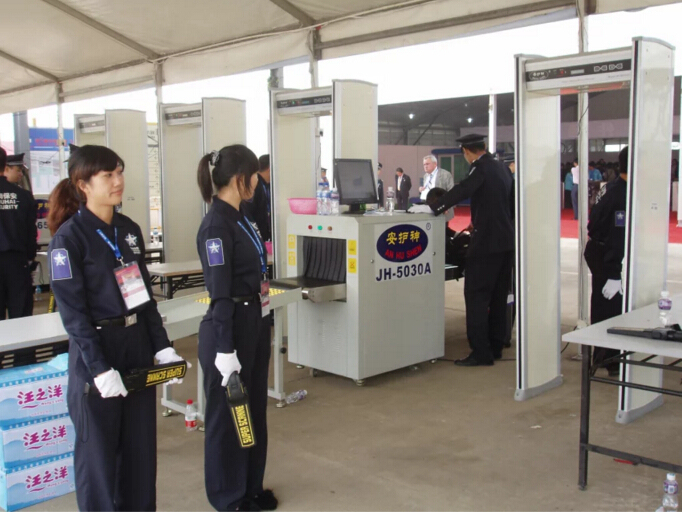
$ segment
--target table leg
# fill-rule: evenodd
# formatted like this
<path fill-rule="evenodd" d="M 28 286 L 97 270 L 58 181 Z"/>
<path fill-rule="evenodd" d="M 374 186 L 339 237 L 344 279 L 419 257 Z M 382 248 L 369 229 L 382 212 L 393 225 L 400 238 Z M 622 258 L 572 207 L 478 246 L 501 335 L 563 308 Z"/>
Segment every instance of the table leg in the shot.
<path fill-rule="evenodd" d="M 588 451 L 587 446 L 589 442 L 590 404 L 591 381 L 590 380 L 590 370 L 592 355 L 592 347 L 587 345 L 582 345 L 581 349 L 582 359 L 581 392 L 580 438 L 579 453 L 579 490 L 585 490 L 587 482 L 588 460 Z"/>
<path fill-rule="evenodd" d="M 283 320 L 282 322 L 283 311 L 280 310 L 275 312 L 274 339 L 273 345 L 274 359 L 274 377 L 273 381 L 275 398 L 278 400 L 277 407 L 281 408 L 286 405 L 284 398 L 284 386 L 283 363 L 283 355 L 282 350 L 283 342 L 282 338 L 283 334 Z"/>
<path fill-rule="evenodd" d="M 171 300 L 173 297 L 172 282 L 172 278 L 173 277 L 169 276 L 166 279 L 166 288 L 165 290 L 166 300 Z"/>

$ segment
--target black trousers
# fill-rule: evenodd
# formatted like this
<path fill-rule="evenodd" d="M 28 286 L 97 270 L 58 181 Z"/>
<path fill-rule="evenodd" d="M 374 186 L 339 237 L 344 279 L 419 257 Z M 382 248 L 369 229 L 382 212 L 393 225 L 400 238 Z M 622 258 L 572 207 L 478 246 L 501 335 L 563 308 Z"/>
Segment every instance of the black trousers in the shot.
<path fill-rule="evenodd" d="M 464 288 L 466 311 L 467 335 L 473 356 L 481 362 L 492 362 L 495 356 L 501 355 L 504 343 L 507 336 L 507 326 L 506 307 L 510 281 L 513 251 L 467 257 L 465 269 L 465 281 Z"/>
<path fill-rule="evenodd" d="M 23 253 L 17 252 L 0 252 L 0 320 L 30 316 L 33 314 L 33 288 L 31 274 L 28 261 Z"/>
<path fill-rule="evenodd" d="M 592 283 L 591 306 L 590 311 L 591 325 L 622 314 L 623 300 L 622 294 L 617 294 L 610 300 L 606 299 L 602 294 L 602 290 L 608 279 L 606 276 L 592 274 Z M 596 363 L 615 356 L 619 354 L 619 350 L 596 347 L 593 355 L 593 359 Z M 609 371 L 618 369 L 619 364 L 612 364 L 607 367 Z"/>
<path fill-rule="evenodd" d="M 269 360 L 271 349 L 269 319 L 261 317 L 261 305 L 254 302 L 247 304 L 237 304 L 235 313 L 234 340 L 237 356 L 242 366 L 240 376 L 248 392 L 256 445 L 245 449 L 240 447 L 227 403 L 225 388 L 221 386 L 222 377 L 215 365 L 217 346 L 211 321 L 202 322 L 199 332 L 199 358 L 204 374 L 204 388 L 207 400 L 205 415 L 205 483 L 208 500 L 216 510 L 224 510 L 242 499 L 262 492 L 268 445 L 266 415 Z"/>
<path fill-rule="evenodd" d="M 130 393 L 125 397 L 101 398 L 91 377 L 84 377 L 82 370 L 83 364 L 78 347 L 71 341 L 69 351 L 69 381 L 67 393 L 69 411 L 77 436 L 74 452 L 76 495 L 79 509 L 85 511 L 124 510 L 147 511 L 156 510 L 156 391 L 154 387 Z M 99 331 L 105 356 L 115 369 L 122 373 L 135 368 L 147 367 L 153 365 L 153 352 L 144 323 L 140 322 L 134 326 L 104 328 Z M 90 389 L 86 393 L 86 382 Z"/>

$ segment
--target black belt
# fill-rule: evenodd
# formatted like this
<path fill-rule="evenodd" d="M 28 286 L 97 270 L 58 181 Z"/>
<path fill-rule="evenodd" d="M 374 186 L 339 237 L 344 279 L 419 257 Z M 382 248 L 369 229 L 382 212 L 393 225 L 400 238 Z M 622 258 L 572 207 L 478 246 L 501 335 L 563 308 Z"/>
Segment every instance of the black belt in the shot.
<path fill-rule="evenodd" d="M 112 327 L 110 326 L 125 327 L 135 325 L 137 322 L 137 314 L 132 314 L 130 315 L 124 316 L 101 320 L 95 321 L 95 325 L 99 327 Z"/>
<path fill-rule="evenodd" d="M 259 294 L 253 294 L 255 295 L 245 296 L 231 297 L 231 300 L 236 303 L 245 303 L 256 302 L 260 303 L 261 299 L 261 295 Z"/>

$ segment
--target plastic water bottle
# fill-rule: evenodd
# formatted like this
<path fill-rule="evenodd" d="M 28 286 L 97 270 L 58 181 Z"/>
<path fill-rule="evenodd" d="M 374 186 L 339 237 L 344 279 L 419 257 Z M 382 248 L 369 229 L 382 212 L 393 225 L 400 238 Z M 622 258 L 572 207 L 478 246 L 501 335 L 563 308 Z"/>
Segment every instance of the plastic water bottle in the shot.
<path fill-rule="evenodd" d="M 386 205 L 385 207 L 386 211 L 390 212 L 390 213 L 394 212 L 395 208 L 395 193 L 393 189 L 393 187 L 389 186 L 386 195 Z"/>
<path fill-rule="evenodd" d="M 324 190 L 325 186 L 324 182 L 319 182 L 316 194 L 317 204 L 317 210 L 316 208 L 317 215 L 324 215 L 324 206 L 323 202 Z"/>
<path fill-rule="evenodd" d="M 337 189 L 333 188 L 330 195 L 331 215 L 338 215 L 339 211 L 340 197 Z"/>
<path fill-rule="evenodd" d="M 330 215 L 331 213 L 331 193 L 328 184 L 324 184 L 323 195 L 323 215 Z"/>
<path fill-rule="evenodd" d="M 156 244 L 157 242 L 158 244 L 158 229 L 155 227 L 154 226 L 152 237 L 152 243 Z"/>
<path fill-rule="evenodd" d="M 669 292 L 665 290 L 662 291 L 658 302 L 659 316 L 660 321 L 663 327 L 667 327 L 670 321 L 669 317 L 672 306 L 672 302 L 669 296 Z"/>
<path fill-rule="evenodd" d="M 664 492 L 662 502 L 662 507 L 658 510 L 662 510 L 666 512 L 676 512 L 678 509 L 678 484 L 676 480 L 676 475 L 672 473 L 668 473 L 665 481 L 664 482 Z"/>
<path fill-rule="evenodd" d="M 41 285 L 37 285 L 36 287 L 35 294 L 35 301 L 40 301 L 42 300 L 41 293 L 42 295 L 42 290 Z"/>
<path fill-rule="evenodd" d="M 193 405 L 193 400 L 189 399 L 187 403 L 185 415 L 185 421 L 186 431 L 194 431 L 198 429 L 197 420 L 197 410 L 194 404 Z"/>
<path fill-rule="evenodd" d="M 292 393 L 286 396 L 285 400 L 287 404 L 291 404 L 299 401 L 304 399 L 307 395 L 307 391 L 305 390 L 299 390 L 297 391 Z"/>

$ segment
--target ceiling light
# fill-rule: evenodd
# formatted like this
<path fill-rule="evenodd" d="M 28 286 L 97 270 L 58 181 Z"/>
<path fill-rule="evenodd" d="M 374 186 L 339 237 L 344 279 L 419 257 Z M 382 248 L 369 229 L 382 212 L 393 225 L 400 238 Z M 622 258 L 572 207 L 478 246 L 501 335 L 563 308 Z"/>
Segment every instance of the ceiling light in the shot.
<path fill-rule="evenodd" d="M 471 117 L 467 119 L 468 123 L 469 123 L 471 124 L 473 120 Z"/>
<path fill-rule="evenodd" d="M 408 115 L 409 119 L 413 119 L 414 118 L 414 114 L 412 113 L 411 113 Z"/>

